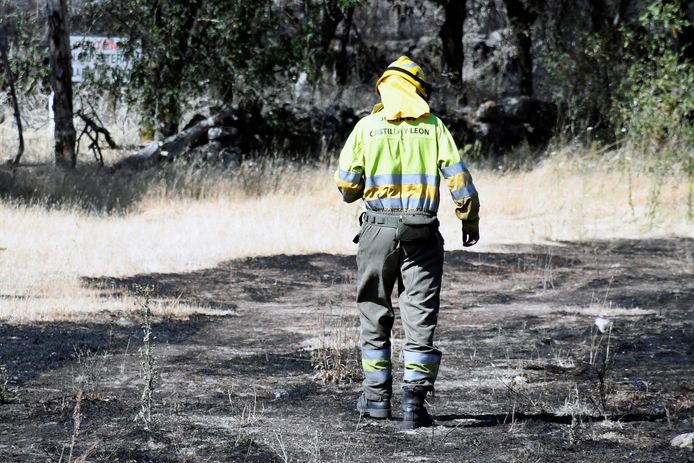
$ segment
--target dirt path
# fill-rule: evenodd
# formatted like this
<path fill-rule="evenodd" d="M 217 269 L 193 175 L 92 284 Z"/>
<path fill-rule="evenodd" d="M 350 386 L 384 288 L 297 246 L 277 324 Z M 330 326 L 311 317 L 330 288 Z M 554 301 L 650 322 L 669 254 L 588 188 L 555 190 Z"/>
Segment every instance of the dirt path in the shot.
<path fill-rule="evenodd" d="M 104 314 L 93 323 L 49 323 L 26 326 L 0 325 L 0 364 L 5 366 L 6 387 L 0 377 L 0 461 L 56 461 L 67 461 L 74 428 L 78 391 L 82 390 L 79 433 L 76 437 L 71 460 L 86 455 L 85 461 L 192 461 L 461 462 L 617 461 L 672 462 L 694 461 L 693 452 L 671 447 L 668 441 L 677 434 L 694 431 L 694 358 L 694 240 L 675 239 L 655 241 L 622 241 L 519 248 L 497 253 L 447 252 L 442 312 L 438 337 L 444 358 L 432 407 L 438 424 L 434 429 L 400 433 L 398 417 L 391 421 L 360 420 L 353 408 L 358 386 L 355 307 L 353 303 L 354 257 L 333 255 L 279 256 L 231 261 L 214 268 L 192 273 L 143 275 L 125 279 L 84 280 L 86 284 L 116 292 L 131 291 L 135 284 L 154 284 L 158 298 L 179 298 L 220 309 L 220 316 L 199 316 L 186 320 L 160 320 L 153 326 L 156 370 L 152 431 L 136 421 L 143 387 L 138 350 L 142 344 L 141 320 L 134 314 Z M 592 324 L 599 314 L 612 322 L 607 363 L 603 362 L 607 340 Z M 323 384 L 315 375 L 342 375 L 344 382 Z M 341 371 L 322 371 L 314 366 L 321 362 L 329 367 L 337 361 Z"/>

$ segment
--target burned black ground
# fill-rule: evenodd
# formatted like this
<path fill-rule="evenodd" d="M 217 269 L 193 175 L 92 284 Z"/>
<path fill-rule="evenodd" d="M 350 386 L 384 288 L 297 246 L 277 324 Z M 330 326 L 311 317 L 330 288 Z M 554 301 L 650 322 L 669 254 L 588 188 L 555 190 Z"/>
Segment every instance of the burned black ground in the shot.
<path fill-rule="evenodd" d="M 136 285 L 153 285 L 157 298 L 193 302 L 219 310 L 219 316 L 196 316 L 189 319 L 158 319 L 153 326 L 155 357 L 154 423 L 150 432 L 134 419 L 139 410 L 143 383 L 140 370 L 141 318 L 137 312 L 105 313 L 86 323 L 0 324 L 0 359 L 7 385 L 0 377 L 0 461 L 60 461 L 67 461 L 78 392 L 82 390 L 80 431 L 75 440 L 73 460 L 85 456 L 85 461 L 246 461 L 250 462 L 305 461 L 351 462 L 410 461 L 604 462 L 621 461 L 665 462 L 694 461 L 693 452 L 669 446 L 672 436 L 694 430 L 694 362 L 694 240 L 629 240 L 516 247 L 498 253 L 448 252 L 438 341 L 445 355 L 432 408 L 437 420 L 436 428 L 400 433 L 398 412 L 392 422 L 361 419 L 353 409 L 359 381 L 325 384 L 316 377 L 316 355 L 332 355 L 324 349 L 340 332 L 345 337 L 344 352 L 353 353 L 357 321 L 353 298 L 355 257 L 324 254 L 264 257 L 230 261 L 213 268 L 188 273 L 138 275 L 127 278 L 84 279 L 84 283 L 112 295 L 136 291 Z M 609 360 L 603 364 L 605 340 L 590 364 L 591 346 L 600 337 L 592 323 L 599 314 L 612 322 Z M 401 333 L 397 328 L 395 356 L 396 364 Z M 347 358 L 348 367 L 355 366 L 357 358 Z"/>

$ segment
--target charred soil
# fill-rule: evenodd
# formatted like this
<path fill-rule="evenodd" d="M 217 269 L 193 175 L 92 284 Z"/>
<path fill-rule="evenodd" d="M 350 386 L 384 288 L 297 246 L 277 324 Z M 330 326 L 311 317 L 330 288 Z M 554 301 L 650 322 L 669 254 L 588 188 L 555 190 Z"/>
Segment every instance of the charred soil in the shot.
<path fill-rule="evenodd" d="M 105 313 L 86 323 L 0 324 L 0 461 L 119 461 L 376 462 L 387 461 L 614 462 L 694 462 L 693 452 L 669 446 L 672 436 L 694 431 L 694 367 L 694 240 L 639 240 L 509 247 L 505 252 L 485 253 L 456 251 L 447 253 L 438 337 L 444 355 L 435 397 L 429 406 L 437 421 L 434 428 L 405 432 L 399 431 L 399 395 L 396 388 L 394 420 L 376 422 L 359 416 L 354 407 L 359 387 L 354 257 L 325 254 L 263 257 L 229 261 L 214 268 L 188 273 L 136 275 L 128 278 L 85 279 L 83 283 L 111 295 L 135 292 L 139 284 L 153 286 L 155 298 L 188 301 L 219 309 L 220 315 L 157 320 L 152 324 L 154 376 L 149 430 L 137 417 L 141 410 L 144 381 L 142 371 L 143 320 L 138 312 Z M 394 332 L 395 384 L 401 379 L 400 355 L 401 328 Z M 595 324 L 596 316 L 606 319 L 600 330 Z"/>

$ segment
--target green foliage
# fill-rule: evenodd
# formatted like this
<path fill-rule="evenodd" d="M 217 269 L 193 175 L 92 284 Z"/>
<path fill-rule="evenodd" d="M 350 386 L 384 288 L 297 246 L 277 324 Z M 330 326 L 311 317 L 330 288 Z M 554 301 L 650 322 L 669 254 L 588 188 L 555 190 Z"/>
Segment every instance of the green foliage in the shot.
<path fill-rule="evenodd" d="M 621 85 L 620 92 L 615 104 L 620 129 L 626 132 L 630 141 L 651 152 L 656 151 L 666 145 L 671 147 L 678 145 L 691 147 L 694 142 L 694 126 L 691 119 L 694 114 L 694 67 L 675 46 L 677 37 L 688 24 L 678 4 L 657 1 L 650 4 L 639 18 L 639 28 L 624 29 L 624 46 L 626 53 L 628 68 Z M 692 169 L 691 153 L 682 152 L 690 157 L 688 169 Z M 676 161 L 686 161 L 682 158 Z"/>
<path fill-rule="evenodd" d="M 629 29 L 624 31 L 624 46 L 627 51 L 628 70 L 622 84 L 622 93 L 616 105 L 621 126 L 629 131 L 632 140 L 644 141 L 648 140 L 660 145 L 674 137 L 689 137 L 693 135 L 691 122 L 686 119 L 694 113 L 694 66 L 681 56 L 681 52 L 675 48 L 675 41 L 688 22 L 677 5 L 653 1 L 639 18 L 640 29 Z"/>
<path fill-rule="evenodd" d="M 615 113 L 617 120 L 616 126 L 624 136 L 624 140 L 637 160 L 641 161 L 648 170 L 659 177 L 674 174 L 682 174 L 689 180 L 688 214 L 691 220 L 694 209 L 694 65 L 683 54 L 683 50 L 677 46 L 678 37 L 689 23 L 677 3 L 654 1 L 647 6 L 638 19 L 638 27 L 623 28 L 624 46 L 628 68 L 621 82 L 620 91 L 614 101 Z M 654 217 L 659 203 L 660 183 L 655 181 L 650 192 L 648 216 Z"/>
<path fill-rule="evenodd" d="M 272 74 L 272 63 L 281 62 L 279 52 L 284 46 L 277 38 L 277 16 L 271 13 L 273 2 L 269 0 L 246 2 L 239 0 L 190 0 L 175 2 L 163 2 L 156 0 L 88 0 L 85 5 L 88 16 L 105 21 L 109 34 L 127 37 L 125 48 L 134 65 L 124 74 L 111 76 L 107 87 L 113 95 L 123 94 L 132 102 L 140 102 L 146 125 L 166 136 L 176 131 L 181 118 L 182 102 L 210 93 L 223 104 L 232 101 L 237 86 L 250 91 L 267 83 Z M 95 88 L 104 89 L 104 79 L 94 79 Z"/>
<path fill-rule="evenodd" d="M 344 10 L 358 6 L 365 1 L 363 0 L 338 0 L 338 6 L 343 10 Z"/>
<path fill-rule="evenodd" d="M 86 16 L 94 23 L 101 23 L 108 34 L 128 37 L 124 47 L 134 66 L 125 73 L 92 76 L 92 89 L 102 92 L 105 88 L 114 97 L 126 96 L 130 103 L 139 103 L 143 113 L 145 132 L 168 135 L 176 131 L 180 122 L 183 103 L 199 97 L 209 97 L 212 106 L 234 104 L 249 100 L 257 100 L 259 95 L 281 94 L 287 90 L 276 88 L 276 84 L 296 77 L 303 70 L 309 71 L 309 77 L 316 77 L 327 62 L 330 41 L 334 38 L 337 26 L 345 17 L 345 12 L 359 5 L 364 0 L 288 0 L 280 3 L 270 0 L 245 1 L 241 0 L 185 0 L 174 2 L 162 2 L 158 0 L 86 0 Z"/>
<path fill-rule="evenodd" d="M 17 80 L 18 93 L 23 94 L 30 93 L 40 89 L 47 89 L 48 61 L 48 52 L 44 34 L 45 26 L 45 19 L 38 13 L 29 14 L 20 8 L 15 0 L 0 0 L 0 35 L 7 40 L 10 64 L 14 75 Z"/>
<path fill-rule="evenodd" d="M 543 53 L 535 57 L 535 61 L 547 71 L 545 81 L 554 101 L 560 109 L 561 119 L 558 126 L 572 137 L 584 132 L 589 127 L 598 129 L 602 136 L 611 135 L 611 109 L 612 94 L 623 68 L 621 47 L 615 30 L 603 24 L 590 24 L 584 17 L 585 27 L 572 29 L 562 22 L 564 18 L 557 18 L 550 14 L 543 21 L 533 26 L 532 36 L 543 38 L 546 48 Z"/>
<path fill-rule="evenodd" d="M 179 129 L 184 109 L 194 105 L 201 111 L 227 106 L 253 106 L 260 111 L 287 101 L 288 84 L 306 71 L 309 83 L 331 75 L 339 64 L 338 76 L 342 83 L 353 69 L 345 59 L 353 11 L 365 0 L 258 0 L 254 2 L 239 0 L 72 0 L 70 11 L 73 34 L 116 36 L 126 38 L 119 45 L 130 65 L 127 69 L 109 69 L 105 66 L 85 71 L 84 79 L 74 94 L 122 101 L 132 108 L 137 108 L 142 118 L 141 133 L 146 138 L 170 135 Z M 44 32 L 46 24 L 42 6 L 31 1 L 0 0 L 0 32 L 11 31 L 10 57 L 12 69 L 19 80 L 18 89 L 21 95 L 47 93 L 47 46 Z M 97 51 L 86 49 L 80 52 L 89 54 Z"/>

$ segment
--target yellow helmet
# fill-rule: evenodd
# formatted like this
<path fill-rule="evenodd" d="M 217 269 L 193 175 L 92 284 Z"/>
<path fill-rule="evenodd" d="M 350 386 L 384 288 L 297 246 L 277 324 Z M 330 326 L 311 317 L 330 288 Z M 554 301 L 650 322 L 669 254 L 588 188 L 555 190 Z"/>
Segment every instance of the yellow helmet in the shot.
<path fill-rule="evenodd" d="M 388 67 L 378 80 L 376 84 L 376 91 L 378 94 L 378 85 L 387 77 L 393 75 L 397 75 L 404 78 L 409 82 L 414 85 L 418 94 L 427 101 L 432 91 L 432 86 L 425 81 L 424 74 L 420 66 L 415 63 L 408 57 L 403 55 L 393 62 Z"/>

